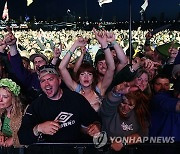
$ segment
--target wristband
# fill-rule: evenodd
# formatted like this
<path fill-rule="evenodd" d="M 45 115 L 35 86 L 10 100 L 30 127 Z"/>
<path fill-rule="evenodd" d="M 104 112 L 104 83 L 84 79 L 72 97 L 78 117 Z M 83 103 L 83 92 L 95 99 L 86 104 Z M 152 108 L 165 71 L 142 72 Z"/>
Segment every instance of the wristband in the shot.
<path fill-rule="evenodd" d="M 109 45 L 106 46 L 108 47 L 102 48 L 100 48 L 104 51 L 109 48 Z"/>
<path fill-rule="evenodd" d="M 73 52 L 69 50 L 66 52 L 70 54 L 71 57 L 73 54 Z"/>
<path fill-rule="evenodd" d="M 111 45 L 113 46 L 118 43 L 114 40 L 112 43 L 111 41 Z"/>

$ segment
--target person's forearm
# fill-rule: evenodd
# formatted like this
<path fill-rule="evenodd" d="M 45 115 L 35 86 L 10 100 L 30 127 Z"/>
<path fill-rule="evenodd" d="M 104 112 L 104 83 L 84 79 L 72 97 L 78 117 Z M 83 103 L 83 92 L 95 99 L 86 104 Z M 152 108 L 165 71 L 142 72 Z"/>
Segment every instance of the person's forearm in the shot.
<path fill-rule="evenodd" d="M 81 65 L 83 60 L 84 54 L 85 53 L 82 53 L 76 62 L 74 66 L 74 72 L 76 73 Z"/>
<path fill-rule="evenodd" d="M 54 57 L 51 62 L 52 65 L 56 65 L 59 58 Z"/>
<path fill-rule="evenodd" d="M 126 65 L 128 61 L 126 56 L 123 50 L 119 45 L 117 42 L 114 44 L 114 48 L 116 52 L 117 56 L 118 60 L 119 58 L 120 63 Z"/>
<path fill-rule="evenodd" d="M 13 56 L 17 54 L 18 53 L 16 44 L 12 45 L 10 47 L 10 55 Z"/>
<path fill-rule="evenodd" d="M 106 65 L 107 63 L 107 69 L 110 70 L 114 71 L 115 70 L 115 66 L 113 57 L 109 48 L 104 51 L 105 55 Z"/>

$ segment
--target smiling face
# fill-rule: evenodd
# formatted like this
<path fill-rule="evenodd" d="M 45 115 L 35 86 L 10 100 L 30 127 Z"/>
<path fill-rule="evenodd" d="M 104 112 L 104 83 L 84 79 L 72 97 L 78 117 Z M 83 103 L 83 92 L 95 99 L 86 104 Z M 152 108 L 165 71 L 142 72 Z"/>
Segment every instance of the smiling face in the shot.
<path fill-rule="evenodd" d="M 148 74 L 146 73 L 142 73 L 139 77 L 135 78 L 135 85 L 142 91 L 143 91 L 147 88 L 148 84 Z"/>
<path fill-rule="evenodd" d="M 12 95 L 10 91 L 7 90 L 9 89 L 2 87 L 0 89 L 0 109 L 5 109 L 12 105 Z"/>
<path fill-rule="evenodd" d="M 97 66 L 96 66 L 99 74 L 104 75 L 105 75 L 106 71 L 107 71 L 107 67 L 106 62 L 105 60 L 101 60 L 97 62 Z"/>
<path fill-rule="evenodd" d="M 177 51 L 179 50 L 173 47 L 171 47 L 168 49 L 169 55 L 169 57 L 172 58 L 176 58 L 177 55 L 179 51 Z"/>

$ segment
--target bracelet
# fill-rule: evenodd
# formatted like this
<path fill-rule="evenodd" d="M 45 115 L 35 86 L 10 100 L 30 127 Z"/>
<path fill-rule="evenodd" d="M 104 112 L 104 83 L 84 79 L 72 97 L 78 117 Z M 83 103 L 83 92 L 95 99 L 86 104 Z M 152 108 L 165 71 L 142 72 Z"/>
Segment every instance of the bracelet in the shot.
<path fill-rule="evenodd" d="M 104 51 L 109 48 L 109 45 L 106 46 L 108 47 L 102 48 L 100 48 Z"/>
<path fill-rule="evenodd" d="M 69 50 L 66 52 L 70 54 L 71 57 L 73 54 L 73 52 Z"/>
<path fill-rule="evenodd" d="M 111 42 L 111 46 L 113 46 L 118 43 L 114 40 L 115 41 Z"/>

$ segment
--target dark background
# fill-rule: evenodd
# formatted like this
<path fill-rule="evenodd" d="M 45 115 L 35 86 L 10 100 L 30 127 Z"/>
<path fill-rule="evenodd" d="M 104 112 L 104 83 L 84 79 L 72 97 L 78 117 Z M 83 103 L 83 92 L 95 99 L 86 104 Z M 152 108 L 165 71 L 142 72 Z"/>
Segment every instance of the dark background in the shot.
<path fill-rule="evenodd" d="M 25 16 L 29 16 L 32 21 L 35 17 L 38 20 L 56 20 L 65 21 L 69 18 L 75 18 L 75 20 L 87 20 L 98 21 L 101 17 L 105 21 L 125 21 L 129 19 L 129 0 L 113 0 L 113 3 L 104 4 L 102 8 L 98 5 L 98 0 L 35 0 L 28 8 L 26 5 L 26 0 L 8 0 L 9 13 L 10 19 L 19 19 L 21 15 L 23 20 Z M 149 5 L 146 10 L 144 16 L 145 14 L 145 20 L 167 20 L 180 19 L 180 0 L 149 0 Z M 141 18 L 139 11 L 141 10 L 141 6 L 144 2 L 144 0 L 131 0 L 132 12 L 132 20 L 139 21 Z M 5 0 L 0 0 L 0 13 L 2 17 L 3 6 L 4 7 Z M 69 8 L 70 12 L 68 14 L 67 11 Z"/>

